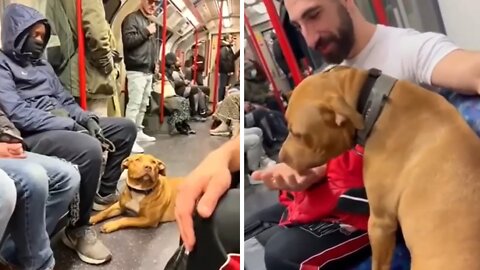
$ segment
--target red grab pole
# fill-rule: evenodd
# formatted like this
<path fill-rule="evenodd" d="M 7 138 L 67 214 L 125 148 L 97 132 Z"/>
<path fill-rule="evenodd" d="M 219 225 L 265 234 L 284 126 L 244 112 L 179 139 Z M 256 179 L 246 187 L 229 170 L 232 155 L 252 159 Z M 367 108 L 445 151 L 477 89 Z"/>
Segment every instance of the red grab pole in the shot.
<path fill-rule="evenodd" d="M 159 111 L 160 113 L 160 124 L 163 124 L 164 120 L 164 96 L 166 65 L 166 61 L 165 57 L 166 53 L 166 46 L 167 24 L 167 6 L 168 0 L 163 0 L 163 12 L 162 33 L 162 40 L 161 42 L 162 46 L 161 50 L 162 56 L 162 62 L 161 71 L 162 77 L 161 84 L 160 105 Z"/>
<path fill-rule="evenodd" d="M 213 104 L 212 109 L 215 113 L 218 100 L 218 84 L 220 64 L 221 46 L 222 39 L 221 34 L 222 36 L 223 16 L 223 4 L 224 0 L 220 0 L 219 14 L 219 18 L 220 22 L 219 25 L 217 43 L 216 62 L 215 66 L 214 83 L 214 89 Z"/>
<path fill-rule="evenodd" d="M 303 77 L 299 68 L 297 64 L 297 61 L 283 28 L 278 14 L 275 6 L 273 0 L 263 0 L 269 17 L 273 28 L 274 28 L 276 34 L 280 45 L 282 49 L 286 62 L 289 68 L 292 75 L 295 85 L 297 85 L 302 81 Z"/>
<path fill-rule="evenodd" d="M 265 58 L 262 52 L 257 40 L 256 39 L 255 34 L 251 25 L 249 22 L 248 18 L 244 13 L 244 17 L 245 25 L 249 34 L 250 38 L 254 46 L 254 48 L 258 55 L 261 62 L 263 68 L 269 80 L 273 87 L 273 89 L 274 95 L 278 104 L 282 111 L 282 113 L 285 113 L 285 110 L 284 105 L 282 101 L 280 92 L 278 88 L 277 87 L 272 75 Z"/>
<path fill-rule="evenodd" d="M 197 81 L 197 72 L 198 66 L 197 62 L 198 54 L 198 31 L 195 27 L 195 44 L 194 55 L 194 59 L 193 68 L 194 66 L 193 75 L 193 79 L 195 85 Z"/>
<path fill-rule="evenodd" d="M 375 15 L 379 24 L 388 25 L 388 18 L 386 13 L 384 3 L 383 5 L 383 0 L 372 0 L 371 3 L 374 10 Z"/>
<path fill-rule="evenodd" d="M 76 6 L 77 12 L 76 16 L 77 22 L 77 28 L 78 50 L 78 69 L 79 87 L 79 91 L 80 105 L 83 110 L 87 110 L 87 106 L 86 83 L 86 78 L 85 55 L 85 45 L 83 27 L 82 3 L 82 0 L 76 0 Z"/>

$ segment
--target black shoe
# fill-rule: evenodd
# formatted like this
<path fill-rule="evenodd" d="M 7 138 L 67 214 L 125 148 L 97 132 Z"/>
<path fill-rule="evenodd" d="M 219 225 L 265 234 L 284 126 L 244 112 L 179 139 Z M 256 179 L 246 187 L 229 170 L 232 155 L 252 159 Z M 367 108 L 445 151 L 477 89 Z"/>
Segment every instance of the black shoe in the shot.
<path fill-rule="evenodd" d="M 193 130 L 187 122 L 183 122 L 182 124 L 183 128 L 187 131 L 187 134 L 196 134 L 196 131 Z"/>
<path fill-rule="evenodd" d="M 179 123 L 175 124 L 175 126 L 177 130 L 180 134 L 187 135 L 189 134 L 187 129 L 184 127 L 182 123 Z"/>

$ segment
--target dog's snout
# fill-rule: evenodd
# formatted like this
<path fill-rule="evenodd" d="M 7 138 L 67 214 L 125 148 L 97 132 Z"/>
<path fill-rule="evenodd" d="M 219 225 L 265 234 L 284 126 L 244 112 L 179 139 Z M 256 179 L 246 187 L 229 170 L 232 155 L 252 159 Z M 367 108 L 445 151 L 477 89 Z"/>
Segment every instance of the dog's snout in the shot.
<path fill-rule="evenodd" d="M 152 167 L 149 165 L 145 165 L 144 168 L 146 171 L 151 172 L 152 171 Z"/>

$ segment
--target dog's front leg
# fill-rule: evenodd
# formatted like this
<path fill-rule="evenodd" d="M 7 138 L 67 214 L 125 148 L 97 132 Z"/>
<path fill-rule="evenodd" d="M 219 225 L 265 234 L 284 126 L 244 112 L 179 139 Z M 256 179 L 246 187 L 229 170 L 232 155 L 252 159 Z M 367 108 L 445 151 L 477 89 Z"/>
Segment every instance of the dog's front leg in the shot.
<path fill-rule="evenodd" d="M 98 223 L 104 220 L 121 215 L 122 213 L 121 207 L 119 202 L 117 202 L 115 203 L 106 209 L 98 213 L 90 218 L 90 223 L 93 225 Z"/>
<path fill-rule="evenodd" d="M 146 217 L 126 217 L 115 220 L 107 223 L 102 226 L 101 231 L 101 232 L 105 233 L 109 233 L 121 229 L 131 227 L 153 227 L 158 225 L 158 223 L 156 223 L 150 219 Z"/>
<path fill-rule="evenodd" d="M 388 215 L 384 214 L 380 217 L 372 214 L 369 218 L 368 227 L 368 233 L 370 241 L 372 252 L 372 270 L 390 270 L 396 241 L 396 233 L 398 225 L 396 218 Z"/>

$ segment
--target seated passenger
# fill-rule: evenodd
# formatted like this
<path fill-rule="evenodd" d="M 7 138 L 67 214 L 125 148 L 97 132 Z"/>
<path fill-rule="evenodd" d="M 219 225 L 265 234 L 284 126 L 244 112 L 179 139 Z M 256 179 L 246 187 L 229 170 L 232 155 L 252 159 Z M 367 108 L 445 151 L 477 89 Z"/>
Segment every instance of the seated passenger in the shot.
<path fill-rule="evenodd" d="M 198 121 L 205 121 L 208 113 L 207 102 L 207 97 L 208 93 L 201 92 L 206 89 L 204 88 L 200 89 L 200 88 L 192 84 L 192 81 L 186 80 L 180 69 L 180 64 L 179 60 L 174 53 L 169 53 L 165 56 L 166 62 L 166 74 L 169 80 L 173 81 L 175 90 L 178 95 L 189 99 L 190 105 L 190 111 L 193 120 Z"/>
<path fill-rule="evenodd" d="M 53 269 L 55 262 L 51 248 L 49 237 L 53 232 L 59 220 L 67 211 L 69 206 L 78 190 L 80 182 L 80 176 L 78 171 L 73 165 L 59 159 L 32 153 L 28 153 L 23 150 L 22 143 L 13 143 L 14 139 L 21 142 L 20 133 L 0 110 L 0 128 L 2 132 L 0 136 L 0 184 L 2 188 L 0 195 L 0 239 L 4 239 L 4 232 L 7 237 L 2 246 L 2 257 L 21 269 Z"/>
<path fill-rule="evenodd" d="M 98 118 L 92 113 L 83 111 L 75 102 L 74 98 L 65 90 L 48 62 L 41 58 L 50 37 L 50 27 L 47 21 L 38 11 L 20 4 L 11 4 L 6 8 L 2 23 L 2 52 L 0 52 L 0 80 L 2 84 L 0 91 L 0 104 L 9 118 L 22 133 L 28 150 L 45 155 L 56 156 L 78 165 L 82 182 L 80 189 L 80 209 L 73 221 L 66 229 L 63 239 L 66 245 L 76 250 L 82 260 L 91 263 L 103 263 L 111 258 L 110 252 L 96 237 L 95 232 L 89 227 L 89 220 L 92 204 L 96 210 L 102 210 L 117 201 L 116 186 L 121 173 L 121 162 L 130 154 L 137 133 L 135 124 L 131 120 L 120 118 Z M 98 193 L 96 193 L 102 164 L 102 153 L 105 148 L 110 151 Z"/>
<path fill-rule="evenodd" d="M 167 122 L 169 129 L 169 134 L 174 135 L 175 131 L 180 132 L 178 133 L 185 135 L 194 134 L 197 132 L 193 131 L 188 123 L 190 116 L 189 101 L 185 98 L 177 95 L 170 81 L 166 80 L 164 88 L 164 104 L 165 108 L 170 112 L 170 116 L 168 117 Z M 161 76 L 157 71 L 154 80 L 158 81 L 154 83 L 154 91 L 161 94 Z M 154 99 L 154 102 L 158 102 L 158 101 Z"/>
<path fill-rule="evenodd" d="M 235 91 L 230 94 L 224 98 L 224 99 L 219 105 L 216 111 L 213 115 L 214 119 L 219 122 L 218 126 L 210 130 L 210 135 L 215 136 L 230 136 L 235 129 L 239 126 L 240 120 L 240 92 Z"/>

